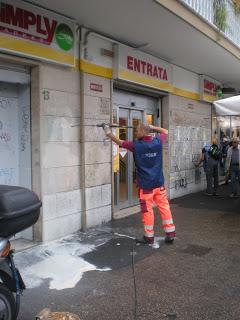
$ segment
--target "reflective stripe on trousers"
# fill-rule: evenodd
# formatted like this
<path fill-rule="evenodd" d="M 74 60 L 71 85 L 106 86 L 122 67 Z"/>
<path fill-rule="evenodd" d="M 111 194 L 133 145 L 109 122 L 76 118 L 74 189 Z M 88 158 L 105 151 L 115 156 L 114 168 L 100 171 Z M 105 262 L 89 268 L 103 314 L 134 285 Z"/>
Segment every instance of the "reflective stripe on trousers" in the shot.
<path fill-rule="evenodd" d="M 161 216 L 162 221 L 162 225 L 165 232 L 175 232 L 175 226 L 173 222 L 172 215 L 169 205 L 165 188 L 156 188 L 149 190 L 139 189 L 139 198 L 142 216 L 142 221 L 144 228 L 144 235 L 147 237 L 154 237 L 154 219 L 153 204 L 155 203 Z"/>

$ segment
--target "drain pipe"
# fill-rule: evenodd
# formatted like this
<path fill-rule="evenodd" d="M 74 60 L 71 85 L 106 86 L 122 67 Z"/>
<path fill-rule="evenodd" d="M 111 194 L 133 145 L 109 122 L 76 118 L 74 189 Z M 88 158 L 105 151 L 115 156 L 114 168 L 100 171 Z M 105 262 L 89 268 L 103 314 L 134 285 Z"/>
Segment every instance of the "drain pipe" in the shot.
<path fill-rule="evenodd" d="M 84 98 L 84 78 L 82 72 L 80 68 L 81 55 L 82 35 L 82 27 L 80 26 L 76 29 L 79 33 L 79 44 L 78 61 L 79 65 L 80 87 L 80 129 L 79 127 L 80 133 L 80 147 L 81 157 L 80 155 L 81 161 L 80 167 L 81 187 L 81 220 L 81 229 L 86 232 L 87 226 L 86 202 L 86 188 L 85 175 L 86 177 L 85 168 L 85 132 L 84 117 L 85 113 Z"/>

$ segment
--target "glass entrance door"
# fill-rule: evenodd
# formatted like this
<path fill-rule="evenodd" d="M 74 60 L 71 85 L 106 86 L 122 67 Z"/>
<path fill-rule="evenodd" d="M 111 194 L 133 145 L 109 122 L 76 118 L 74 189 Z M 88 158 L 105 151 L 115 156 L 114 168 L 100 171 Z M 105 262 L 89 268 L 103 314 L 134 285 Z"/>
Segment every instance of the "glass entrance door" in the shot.
<path fill-rule="evenodd" d="M 123 207 L 128 205 L 129 199 L 129 163 L 130 155 L 127 151 L 127 150 L 120 147 L 119 150 L 119 163 L 118 184 L 118 204 L 122 206 Z M 119 112 L 119 120 L 118 122 L 120 126 L 129 126 L 129 110 L 125 109 L 120 109 Z M 130 140 L 130 132 L 128 128 L 120 128 L 119 131 L 119 138 L 122 140 Z"/>
<path fill-rule="evenodd" d="M 137 179 L 135 163 L 134 162 L 132 154 L 131 156 L 132 161 L 131 166 L 131 172 L 132 190 L 132 200 L 134 204 L 137 204 L 138 202 L 138 196 Z M 143 118 L 143 113 L 140 111 L 132 110 L 130 115 L 131 117 L 131 124 L 134 128 L 132 129 L 132 133 L 133 139 L 131 140 L 135 140 L 136 138 L 136 128 L 138 125 L 138 124 L 142 122 Z"/>
<path fill-rule="evenodd" d="M 114 197 L 115 197 L 114 201 L 116 208 L 120 209 L 132 206 L 138 204 L 137 192 L 136 181 L 136 170 L 134 162 L 132 153 L 123 148 L 119 148 L 119 171 L 114 174 L 114 190 L 115 188 Z M 123 126 L 132 126 L 137 127 L 138 124 L 143 121 L 143 117 L 144 115 L 143 111 L 135 110 L 124 108 L 118 108 L 118 121 L 119 125 L 124 127 L 119 128 L 119 138 L 122 140 L 132 140 L 136 139 L 136 129 L 130 128 L 126 128 Z"/>

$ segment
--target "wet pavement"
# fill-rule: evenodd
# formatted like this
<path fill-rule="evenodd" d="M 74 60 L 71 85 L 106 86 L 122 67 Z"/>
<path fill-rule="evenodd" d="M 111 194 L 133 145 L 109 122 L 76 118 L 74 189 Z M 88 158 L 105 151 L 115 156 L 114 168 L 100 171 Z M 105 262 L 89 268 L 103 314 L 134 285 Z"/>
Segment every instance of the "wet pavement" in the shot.
<path fill-rule="evenodd" d="M 228 187 L 221 187 L 219 197 L 208 196 L 199 193 L 172 200 L 171 205 L 177 230 L 177 239 L 173 245 L 166 245 L 163 240 L 164 234 L 160 228 L 160 220 L 157 214 L 155 224 L 156 242 L 153 247 L 145 245 L 135 245 L 135 241 L 130 238 L 121 236 L 142 237 L 142 230 L 140 214 L 117 220 L 90 230 L 85 234 L 79 233 L 65 239 L 42 246 L 36 247 L 17 254 L 16 260 L 19 268 L 29 287 L 23 294 L 19 320 L 32 320 L 37 313 L 44 308 L 49 307 L 53 311 L 67 311 L 79 315 L 81 320 L 156 320 L 176 319 L 187 320 L 240 320 L 240 310 L 240 198 L 230 199 Z"/>

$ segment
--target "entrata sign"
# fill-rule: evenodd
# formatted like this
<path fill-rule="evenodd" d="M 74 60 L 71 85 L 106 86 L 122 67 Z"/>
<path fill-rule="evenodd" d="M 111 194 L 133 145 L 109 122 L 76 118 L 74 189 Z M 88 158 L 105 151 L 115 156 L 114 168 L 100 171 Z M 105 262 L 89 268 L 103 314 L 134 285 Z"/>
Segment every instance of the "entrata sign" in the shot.
<path fill-rule="evenodd" d="M 74 23 L 70 20 L 60 16 L 50 13 L 43 9 L 15 0 L 8 0 L 5 2 L 0 0 L 0 50 L 6 51 L 8 50 L 15 51 L 20 54 L 35 56 L 39 58 L 50 60 L 70 65 L 74 65 L 74 49 L 75 45 L 74 32 Z M 62 59 L 59 54 L 59 53 L 63 54 Z"/>
<path fill-rule="evenodd" d="M 167 70 L 161 66 L 152 64 L 152 63 L 139 59 L 130 55 L 128 55 L 127 58 L 127 69 L 133 71 L 134 71 L 140 74 L 146 75 L 150 77 L 151 77 L 165 81 L 168 81 L 168 77 Z"/>
<path fill-rule="evenodd" d="M 219 99 L 219 92 L 220 94 L 221 83 L 208 77 L 204 75 L 200 75 L 200 99 L 204 101 L 211 102 L 212 102 Z"/>
<path fill-rule="evenodd" d="M 122 45 L 118 45 L 115 47 L 114 58 L 115 56 L 114 69 L 114 76 L 116 79 L 120 79 L 164 90 L 168 91 L 172 91 L 171 79 L 172 81 L 172 70 L 171 65 L 164 61 L 142 52 Z"/>

